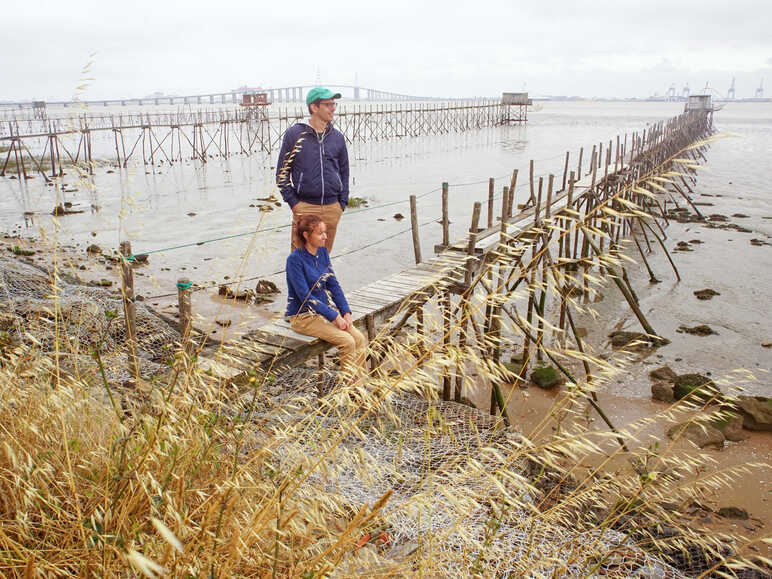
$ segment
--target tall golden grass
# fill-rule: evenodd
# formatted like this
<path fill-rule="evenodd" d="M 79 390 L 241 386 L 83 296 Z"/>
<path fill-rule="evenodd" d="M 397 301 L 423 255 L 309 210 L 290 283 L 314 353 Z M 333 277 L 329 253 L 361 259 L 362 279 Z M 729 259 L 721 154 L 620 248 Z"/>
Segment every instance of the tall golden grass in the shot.
<path fill-rule="evenodd" d="M 435 315 L 423 339 L 408 325 L 398 336 L 378 336 L 380 366 L 366 381 L 345 386 L 327 373 L 284 369 L 250 373 L 241 381 L 223 380 L 199 366 L 197 356 L 178 348 L 163 371 L 125 386 L 107 377 L 98 339 L 90 354 L 62 318 L 55 299 L 46 323 L 55 326 L 56 348 L 41 346 L 18 316 L 5 330 L 0 361 L 0 569 L 8 576 L 203 576 L 314 577 L 391 576 L 459 577 L 682 575 L 671 563 L 698 577 L 760 567 L 770 562 L 747 558 L 748 538 L 708 535 L 690 525 L 683 515 L 693 501 L 765 466 L 752 464 L 716 470 L 706 454 L 680 452 L 677 441 L 654 445 L 645 434 L 654 421 L 696 420 L 714 399 L 686 399 L 657 414 L 610 431 L 598 429 L 588 419 L 588 400 L 603 380 L 629 368 L 624 358 L 608 360 L 548 340 L 538 345 L 575 372 L 586 362 L 594 369 L 594 381 L 572 380 L 549 413 L 528 433 L 505 425 L 500 418 L 457 403 L 437 401 L 437 376 L 459 367 L 469 393 L 513 378 L 508 368 L 490 359 L 489 347 L 519 347 L 523 329 L 555 328 L 558 309 L 542 310 L 532 322 L 501 317 L 502 336 L 490 343 L 471 330 L 465 343 L 445 348 L 442 321 Z M 550 286 L 548 281 L 518 289 L 492 285 L 470 297 L 469 320 L 490 304 L 521 303 Z M 559 232 L 588 226 L 569 216 L 563 231 L 557 218 L 541 227 Z M 615 247 L 598 258 L 609 267 L 630 257 Z M 94 364 L 63 364 L 68 355 L 96 359 Z M 590 288 L 606 282 L 603 275 L 584 273 Z M 610 465 L 622 457 L 633 467 L 612 473 Z M 222 348 L 219 361 L 238 358 L 238 350 Z M 587 307 L 566 293 L 572 308 Z M 120 356 L 109 358 L 109 364 L 124 364 Z M 606 207 L 611 219 L 622 210 Z M 467 327 L 454 321 L 453 332 Z M 630 214 L 646 210 L 628 206 Z"/>

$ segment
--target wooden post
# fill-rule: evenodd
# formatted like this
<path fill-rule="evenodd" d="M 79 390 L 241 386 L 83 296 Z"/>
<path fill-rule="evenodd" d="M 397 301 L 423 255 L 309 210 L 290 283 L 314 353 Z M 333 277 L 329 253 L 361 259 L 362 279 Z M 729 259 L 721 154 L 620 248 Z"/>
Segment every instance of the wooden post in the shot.
<path fill-rule="evenodd" d="M 448 183 L 443 181 L 442 186 L 442 245 L 446 248 L 450 245 L 449 236 L 449 227 L 448 204 Z"/>
<path fill-rule="evenodd" d="M 495 182 L 494 178 L 489 178 L 488 199 L 488 204 L 487 208 L 488 212 L 487 217 L 487 227 L 490 228 L 493 226 L 494 199 Z"/>
<path fill-rule="evenodd" d="M 411 226 L 414 250 L 415 263 L 417 264 L 421 263 L 422 259 L 420 243 L 417 209 L 416 195 L 410 195 Z"/>
<path fill-rule="evenodd" d="M 136 379 L 139 377 L 139 366 L 136 351 L 136 308 L 134 288 L 133 273 L 130 261 L 127 259 L 132 255 L 130 241 L 120 242 L 121 264 L 122 298 L 124 307 L 124 313 L 127 335 L 127 342 L 129 350 L 128 355 L 130 369 Z"/>
<path fill-rule="evenodd" d="M 517 208 L 515 202 L 515 193 L 518 175 L 518 169 L 514 169 L 511 180 L 508 195 L 508 200 L 507 204 L 508 210 L 508 215 L 510 219 Z"/>
<path fill-rule="evenodd" d="M 581 147 L 579 153 L 577 169 L 577 179 L 581 181 L 582 175 L 582 165 L 583 151 L 583 147 Z"/>
<path fill-rule="evenodd" d="M 189 343 L 192 324 L 192 313 L 191 294 L 190 289 L 192 284 L 188 278 L 179 278 L 177 282 L 178 298 L 179 331 L 181 336 L 182 344 L 185 351 L 189 351 Z"/>
<path fill-rule="evenodd" d="M 467 260 L 464 284 L 468 286 L 471 282 L 473 274 L 475 259 L 475 248 L 477 237 L 479 220 L 481 209 L 481 202 L 475 202 L 473 212 L 472 221 L 469 232 L 469 238 L 467 250 Z"/>
<path fill-rule="evenodd" d="M 548 180 L 547 195 L 545 211 L 545 218 L 548 219 L 551 217 L 551 210 L 552 198 L 554 182 L 554 175 L 549 173 Z"/>
<path fill-rule="evenodd" d="M 506 217 L 508 213 L 508 205 L 509 197 L 505 193 L 502 197 L 502 208 L 501 212 L 500 233 L 500 243 L 506 243 L 507 239 L 507 221 Z"/>
<path fill-rule="evenodd" d="M 447 355 L 450 343 L 451 313 L 450 294 L 445 290 L 439 297 L 442 310 L 443 320 L 443 341 L 445 353 Z M 451 378 L 449 368 L 444 368 L 442 381 L 443 385 L 442 396 L 444 401 L 451 401 Z"/>
<path fill-rule="evenodd" d="M 372 345 L 376 335 L 374 316 L 373 314 L 367 314 L 365 321 L 366 328 L 369 347 L 367 348 L 370 353 L 370 367 L 371 371 L 376 369 L 378 362 L 376 358 L 375 354 L 372 350 Z"/>
<path fill-rule="evenodd" d="M 565 257 L 567 258 L 571 257 L 571 228 L 572 230 L 571 221 L 571 216 L 565 222 L 567 231 L 564 244 L 565 250 Z M 572 210 L 574 185 L 575 181 L 575 175 L 573 171 L 570 172 L 566 207 L 567 208 Z"/>
<path fill-rule="evenodd" d="M 530 194 L 529 203 L 535 203 L 536 198 L 534 192 L 534 161 L 530 159 L 529 166 L 529 176 Z"/>
<path fill-rule="evenodd" d="M 567 151 L 566 154 L 565 159 L 563 176 L 562 185 L 561 191 L 565 191 L 567 179 L 568 171 L 569 155 L 569 151 Z"/>

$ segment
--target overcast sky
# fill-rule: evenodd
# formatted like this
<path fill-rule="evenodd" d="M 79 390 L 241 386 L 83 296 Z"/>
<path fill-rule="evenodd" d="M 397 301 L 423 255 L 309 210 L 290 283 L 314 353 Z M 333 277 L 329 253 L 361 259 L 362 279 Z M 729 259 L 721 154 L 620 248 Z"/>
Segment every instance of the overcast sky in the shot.
<path fill-rule="evenodd" d="M 387 2 L 340 0 L 263 2 L 137 0 L 133 2 L 78 0 L 4 0 L 0 26 L 0 100 L 71 98 L 83 79 L 82 69 L 93 60 L 83 98 L 138 97 L 157 91 L 181 95 L 225 91 L 244 85 L 269 87 L 314 83 L 318 74 L 323 83 L 353 84 L 412 95 L 441 96 L 497 95 L 503 91 L 527 90 L 533 95 L 559 95 L 644 97 L 689 83 L 693 92 L 707 83 L 724 95 L 734 75 L 738 97 L 751 96 L 763 77 L 767 96 L 772 96 L 772 4 L 769 0 L 635 1 L 506 0 L 460 1 L 391 0 Z"/>

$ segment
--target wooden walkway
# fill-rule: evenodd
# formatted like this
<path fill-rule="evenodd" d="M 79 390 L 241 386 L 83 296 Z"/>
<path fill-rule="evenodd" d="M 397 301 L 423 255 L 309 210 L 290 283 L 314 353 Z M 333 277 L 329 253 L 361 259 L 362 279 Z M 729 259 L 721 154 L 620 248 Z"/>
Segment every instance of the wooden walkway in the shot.
<path fill-rule="evenodd" d="M 517 238 L 532 226 L 535 209 L 532 205 L 506 220 L 504 229 L 500 222 L 489 228 L 478 231 L 474 241 L 475 259 L 469 259 L 469 235 L 464 236 L 433 258 L 362 287 L 346 295 L 355 325 L 371 340 L 375 335 L 377 326 L 381 326 L 402 309 L 407 315 L 411 307 L 423 304 L 437 292 L 463 287 L 464 276 L 470 263 L 473 271 L 485 260 L 485 256 L 496 249 L 503 228 L 509 238 Z M 239 373 L 260 368 L 265 369 L 296 365 L 331 348 L 330 344 L 319 339 L 294 332 L 285 318 L 278 318 L 271 323 L 244 335 L 239 343 L 225 346 L 231 377 Z M 551 210 L 554 216 L 566 207 L 568 196 L 567 192 L 559 191 L 551 201 Z M 573 191 L 582 191 L 590 185 L 589 176 L 574 185 Z"/>
<path fill-rule="evenodd" d="M 437 291 L 457 284 L 462 280 L 467 261 L 465 254 L 453 251 L 448 251 L 432 259 L 384 278 L 346 294 L 347 300 L 351 308 L 355 325 L 370 338 L 374 337 L 376 327 L 383 324 L 406 306 L 423 304 Z M 226 344 L 227 363 L 232 375 L 252 369 L 264 369 L 295 365 L 330 348 L 330 344 L 319 339 L 294 332 L 285 318 L 278 318 L 271 323 L 244 335 L 238 344 Z"/>
<path fill-rule="evenodd" d="M 610 140 L 603 160 L 602 145 L 592 151 L 589 172 L 582 171 L 580 150 L 577 180 L 572 170 L 567 176 L 569 159 L 567 153 L 563 178 L 560 182 L 551 173 L 545 183 L 540 177 L 536 186 L 531 163 L 528 200 L 521 205 L 516 197 L 517 171 L 513 172 L 509 187 L 504 187 L 499 222 L 493 222 L 494 200 L 492 179 L 489 187 L 487 228 L 478 227 L 483 203 L 475 203 L 469 228 L 461 239 L 451 243 L 449 236 L 447 204 L 447 185 L 443 186 L 443 245 L 435 247 L 437 256 L 347 294 L 355 324 L 373 341 L 378 326 L 392 335 L 434 295 L 442 298 L 444 313 L 449 293 L 465 295 L 468 288 L 477 287 L 476 275 L 487 262 L 501 260 L 499 251 L 503 244 L 514 250 L 513 264 L 520 261 L 518 246 L 548 247 L 554 228 L 565 231 L 574 248 L 559 243 L 556 264 L 582 263 L 585 270 L 599 262 L 606 237 L 610 244 L 631 233 L 635 219 L 662 243 L 655 230 L 642 222 L 640 216 L 621 213 L 626 205 L 645 207 L 648 203 L 641 193 L 651 196 L 651 192 L 638 190 L 641 177 L 652 187 L 665 192 L 664 188 L 649 180 L 649 173 L 664 163 L 671 168 L 670 156 L 708 134 L 712 128 L 710 115 L 685 114 L 668 121 L 651 126 L 641 135 L 633 134 L 628 152 L 626 135 L 622 149 L 620 138 L 616 139 L 616 156 L 612 159 Z M 242 339 L 225 345 L 225 356 L 220 356 L 232 377 L 239 373 L 295 365 L 330 348 L 329 343 L 293 332 L 286 320 L 277 319 L 267 325 L 243 335 Z M 411 212 L 416 256 L 420 255 L 414 208 Z M 632 303 L 632 307 L 648 334 L 657 335 Z M 628 302 L 632 300 L 621 281 L 613 278 Z M 522 267 L 534 269 L 538 260 L 532 259 Z M 654 201 L 664 218 L 667 208 Z M 690 203 L 689 196 L 674 185 L 675 189 Z M 444 395 L 449 396 L 449 385 L 444 383 Z M 539 267 L 543 282 L 545 278 L 543 263 Z M 513 215 L 513 209 L 523 207 L 521 211 Z M 691 191 L 682 175 L 683 185 Z M 560 293 L 561 306 L 566 298 Z"/>

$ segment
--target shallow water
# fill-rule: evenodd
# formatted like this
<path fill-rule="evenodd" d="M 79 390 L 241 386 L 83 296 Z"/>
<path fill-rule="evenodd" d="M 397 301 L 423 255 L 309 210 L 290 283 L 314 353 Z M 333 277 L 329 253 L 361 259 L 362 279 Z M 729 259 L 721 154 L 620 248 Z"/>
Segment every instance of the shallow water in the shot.
<path fill-rule="evenodd" d="M 50 237 L 55 227 L 50 212 L 57 203 L 69 201 L 85 213 L 57 218 L 58 239 L 83 249 L 92 242 L 111 250 L 123 239 L 131 240 L 134 253 L 154 252 L 168 247 L 185 246 L 152 254 L 137 291 L 147 296 L 173 292 L 178 277 L 188 277 L 198 284 L 216 284 L 228 278 L 263 276 L 282 270 L 289 246 L 289 211 L 285 204 L 268 213 L 259 212 L 257 199 L 273 193 L 275 155 L 253 155 L 151 168 L 136 166 L 122 172 L 106 165 L 97 169 L 95 176 L 83 179 L 71 174 L 61 178 L 61 187 L 47 187 L 40 177 L 26 183 L 6 178 L 0 180 L 0 230 L 38 238 L 42 227 Z M 588 165 L 593 144 L 643 129 L 649 123 L 672 117 L 683 109 L 680 103 L 577 102 L 573 103 L 538 103 L 525 126 L 498 127 L 465 133 L 350 145 L 352 194 L 368 199 L 371 208 L 362 210 L 349 209 L 342 218 L 334 252 L 336 273 L 349 291 L 410 265 L 414 259 L 408 219 L 394 220 L 396 212 L 409 218 L 408 196 L 417 194 L 423 256 L 431 255 L 434 244 L 440 242 L 441 182 L 450 182 L 451 240 L 463 236 L 470 219 L 473 200 L 487 201 L 488 177 L 495 176 L 497 197 L 516 167 L 520 172 L 516 199 L 522 201 L 527 193 L 528 162 L 534 158 L 536 175 L 555 174 L 558 182 L 562 180 L 565 151 L 570 151 L 569 169 L 576 168 L 579 147 L 584 147 L 584 167 Z M 737 168 L 736 186 L 748 190 L 742 202 L 764 212 L 770 203 L 761 152 L 772 143 L 772 105 L 764 103 L 735 104 L 715 114 L 718 128 L 742 133 L 744 137 L 721 149 L 724 165 Z M 95 136 L 95 150 L 109 151 L 112 137 L 105 132 L 101 146 Z M 260 233 L 199 245 L 202 241 L 255 231 Z M 272 278 L 282 284 L 283 276 L 277 273 Z"/>

